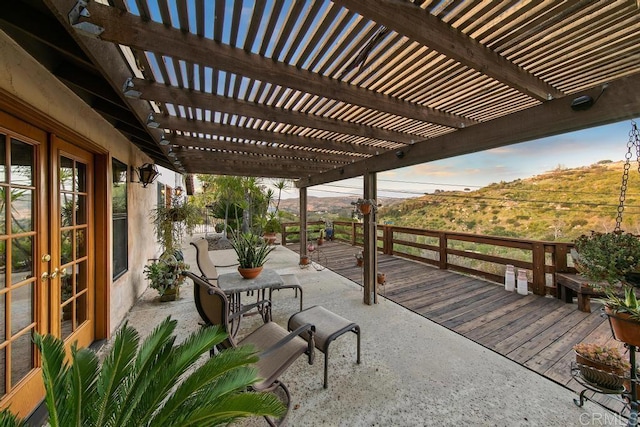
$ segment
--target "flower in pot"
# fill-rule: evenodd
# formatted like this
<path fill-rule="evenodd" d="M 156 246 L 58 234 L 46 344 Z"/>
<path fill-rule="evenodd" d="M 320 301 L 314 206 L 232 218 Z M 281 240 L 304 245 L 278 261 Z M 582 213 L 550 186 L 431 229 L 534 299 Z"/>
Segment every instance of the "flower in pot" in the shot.
<path fill-rule="evenodd" d="M 357 266 L 361 267 L 364 263 L 364 256 L 362 251 L 359 252 L 355 254 L 356 262 Z"/>
<path fill-rule="evenodd" d="M 318 246 L 322 245 L 324 242 L 325 231 L 324 229 L 320 229 L 319 231 L 319 235 L 317 241 Z"/>
<path fill-rule="evenodd" d="M 597 301 L 603 303 L 616 339 L 620 340 L 632 345 L 640 346 L 640 309 L 633 284 L 629 281 L 630 273 L 636 271 L 640 265 L 640 240 L 633 234 L 617 231 L 610 233 L 603 233 L 593 232 L 589 235 L 584 235 L 575 240 L 575 248 L 577 253 L 576 266 L 581 275 L 594 282 L 594 287 L 602 289 L 605 296 Z"/>
<path fill-rule="evenodd" d="M 243 277 L 249 279 L 257 277 L 260 273 L 267 260 L 268 255 L 276 248 L 268 244 L 265 240 L 258 236 L 248 233 L 240 233 L 230 242 L 237 255 L 239 265 L 238 270 Z"/>
<path fill-rule="evenodd" d="M 150 287 L 157 290 L 160 296 L 161 302 L 175 300 L 179 294 L 179 288 L 186 278 L 181 273 L 187 270 L 191 267 L 183 261 L 173 256 L 163 256 L 158 260 L 150 264 L 145 266 L 143 272 L 150 283 Z"/>
<path fill-rule="evenodd" d="M 628 375 L 630 369 L 630 365 L 620 352 L 618 348 L 607 346 L 603 346 L 593 343 L 580 343 L 573 346 L 576 356 L 576 362 L 583 378 L 589 382 L 603 388 L 611 390 L 620 390 L 624 384 L 624 377 Z"/>

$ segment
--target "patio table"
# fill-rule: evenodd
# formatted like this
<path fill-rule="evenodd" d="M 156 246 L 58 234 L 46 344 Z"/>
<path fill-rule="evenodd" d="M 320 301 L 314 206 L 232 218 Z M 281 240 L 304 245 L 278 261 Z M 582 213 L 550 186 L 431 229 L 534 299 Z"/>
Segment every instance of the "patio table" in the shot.
<path fill-rule="evenodd" d="M 269 269 L 263 269 L 259 276 L 253 279 L 245 279 L 237 272 L 221 274 L 218 277 L 218 286 L 230 297 L 230 301 L 233 312 L 239 312 L 241 309 L 241 293 L 248 292 L 258 291 L 258 300 L 264 299 L 265 293 L 267 289 L 276 288 L 283 286 L 284 282 L 281 276 L 275 270 Z M 234 325 L 234 336 L 239 326 L 240 317 L 238 319 L 238 324 Z M 268 311 L 262 311 L 261 314 L 264 317 L 268 315 Z"/>

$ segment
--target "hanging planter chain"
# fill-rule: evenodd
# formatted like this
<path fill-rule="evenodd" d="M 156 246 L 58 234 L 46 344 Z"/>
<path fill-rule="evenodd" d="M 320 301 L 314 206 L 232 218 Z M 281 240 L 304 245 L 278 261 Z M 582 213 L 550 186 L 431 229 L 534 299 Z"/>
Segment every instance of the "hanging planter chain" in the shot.
<path fill-rule="evenodd" d="M 635 152 L 638 165 L 638 171 L 640 174 L 640 133 L 634 121 L 632 121 L 632 128 L 629 134 L 629 139 L 627 145 L 627 152 L 625 156 L 625 161 L 620 193 L 619 204 L 617 210 L 616 223 L 614 231 L 619 233 L 621 230 L 621 226 L 623 213 L 630 168 L 630 164 L 633 153 L 632 150 L 635 146 Z"/>

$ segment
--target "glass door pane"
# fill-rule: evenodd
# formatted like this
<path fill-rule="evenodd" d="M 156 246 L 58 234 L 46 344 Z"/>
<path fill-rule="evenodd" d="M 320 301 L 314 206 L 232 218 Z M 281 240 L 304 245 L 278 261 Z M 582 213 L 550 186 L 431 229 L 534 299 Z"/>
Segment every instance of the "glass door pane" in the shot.
<path fill-rule="evenodd" d="M 35 350 L 31 337 L 36 328 L 38 316 L 36 302 L 36 295 L 38 283 L 36 275 L 36 230 L 34 197 L 37 192 L 35 174 L 36 146 L 1 132 L 0 137 L 0 314 L 0 392 L 0 396 L 9 393 L 31 372 L 36 368 Z"/>
<path fill-rule="evenodd" d="M 58 227 L 59 257 L 57 261 L 61 296 L 59 309 L 61 338 L 65 339 L 78 330 L 89 317 L 88 291 L 89 271 L 86 267 L 88 255 L 86 248 L 85 236 L 87 235 L 89 214 L 87 200 L 89 195 L 87 191 L 87 164 L 78 159 L 60 155 L 58 173 L 58 189 L 60 205 L 60 215 Z"/>

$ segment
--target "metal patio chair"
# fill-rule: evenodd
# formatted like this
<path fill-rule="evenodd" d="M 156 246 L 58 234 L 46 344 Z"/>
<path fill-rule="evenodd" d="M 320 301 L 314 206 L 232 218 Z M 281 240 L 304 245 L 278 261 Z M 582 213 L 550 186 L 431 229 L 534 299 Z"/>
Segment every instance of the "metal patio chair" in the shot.
<path fill-rule="evenodd" d="M 196 307 L 205 325 L 219 325 L 227 332 L 228 336 L 216 349 L 212 349 L 212 355 L 217 351 L 244 345 L 253 345 L 259 356 L 259 360 L 256 364 L 260 380 L 252 385 L 252 390 L 270 392 L 279 388 L 284 392 L 286 399 L 287 414 L 291 405 L 291 396 L 287 387 L 278 378 L 303 354 L 307 355 L 309 364 L 313 364 L 315 344 L 314 340 L 315 328 L 312 324 L 301 325 L 292 332 L 269 320 L 245 337 L 237 342 L 230 333 L 230 326 L 234 316 L 242 316 L 241 312 L 229 313 L 229 300 L 222 290 L 199 277 L 191 272 L 183 272 L 186 276 L 192 279 L 194 283 L 194 294 Z M 271 426 L 277 425 L 273 420 L 264 417 Z M 271 303 L 265 299 L 262 303 L 269 309 Z M 286 415 L 277 422 L 282 424 Z M 300 335 L 308 337 L 306 341 Z"/>

